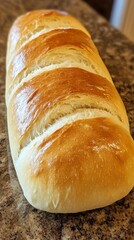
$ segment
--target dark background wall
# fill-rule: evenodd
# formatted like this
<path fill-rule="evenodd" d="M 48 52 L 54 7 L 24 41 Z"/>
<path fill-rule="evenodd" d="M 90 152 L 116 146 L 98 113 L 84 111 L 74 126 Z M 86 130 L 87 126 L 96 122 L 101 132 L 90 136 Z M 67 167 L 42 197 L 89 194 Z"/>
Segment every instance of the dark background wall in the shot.
<path fill-rule="evenodd" d="M 93 8 L 106 18 L 108 21 L 110 18 L 111 12 L 114 1 L 115 0 L 83 0 L 90 4 Z"/>

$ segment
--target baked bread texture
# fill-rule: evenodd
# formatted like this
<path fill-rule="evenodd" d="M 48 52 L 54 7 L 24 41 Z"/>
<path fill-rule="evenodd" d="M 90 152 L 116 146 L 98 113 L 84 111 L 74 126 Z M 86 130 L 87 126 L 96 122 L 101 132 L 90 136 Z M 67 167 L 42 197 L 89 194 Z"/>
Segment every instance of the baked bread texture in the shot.
<path fill-rule="evenodd" d="M 124 105 L 114 85 L 109 73 L 100 56 L 92 40 L 90 35 L 81 23 L 69 14 L 65 12 L 53 10 L 35 10 L 27 13 L 16 20 L 10 30 L 8 39 L 6 69 L 6 98 L 9 140 L 14 165 L 21 187 L 28 202 L 36 208 L 50 212 L 59 213 L 73 213 L 103 207 L 113 203 L 127 195 L 134 186 L 134 143 L 130 133 L 128 119 Z"/>

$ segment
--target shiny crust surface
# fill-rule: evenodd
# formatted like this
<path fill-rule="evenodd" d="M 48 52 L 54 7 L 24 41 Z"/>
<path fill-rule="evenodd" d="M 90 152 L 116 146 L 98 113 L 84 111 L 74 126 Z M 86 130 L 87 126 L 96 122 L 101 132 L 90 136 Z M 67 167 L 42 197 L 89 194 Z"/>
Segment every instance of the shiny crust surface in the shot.
<path fill-rule="evenodd" d="M 9 41 L 8 43 L 9 48 L 11 52 L 17 51 L 21 46 L 24 42 L 33 37 L 33 34 L 39 32 L 45 28 L 47 32 L 48 31 L 55 28 L 55 23 L 58 23 L 58 28 L 73 28 L 80 29 L 84 32 L 89 36 L 90 36 L 88 32 L 87 31 L 77 19 L 67 13 L 67 12 L 55 10 L 35 10 L 30 12 L 29 12 L 17 18 L 13 25 L 12 25 L 11 29 L 9 33 L 9 39 L 10 41 L 11 38 L 11 42 Z"/>
<path fill-rule="evenodd" d="M 79 49 L 79 51 L 83 50 L 86 51 L 93 62 L 96 62 L 96 66 L 97 65 L 105 71 L 105 68 L 100 58 L 97 50 L 93 42 L 90 37 L 80 30 L 76 29 L 56 29 L 44 34 L 43 34 L 36 38 L 32 40 L 25 45 L 18 51 L 17 51 L 12 60 L 8 68 L 7 75 L 7 90 L 11 88 L 15 84 L 22 81 L 23 76 L 29 67 L 33 66 L 31 67 L 33 68 L 40 62 L 47 53 L 56 48 L 59 48 L 59 54 L 60 52 L 60 47 L 70 47 L 73 49 Z M 108 78 L 108 73 L 107 76 Z"/>
<path fill-rule="evenodd" d="M 51 212 L 64 212 L 75 212 L 87 210 L 90 205 L 90 209 L 107 205 L 113 203 L 117 198 L 119 199 L 127 194 L 128 188 L 133 187 L 134 177 L 134 155 L 134 145 L 132 140 L 126 130 L 119 125 L 113 122 L 112 119 L 102 118 L 97 118 L 95 119 L 87 119 L 69 124 L 60 129 L 47 138 L 42 140 L 41 142 L 37 141 L 27 149 L 25 150 L 26 154 L 22 153 L 16 164 L 16 168 L 19 173 L 19 178 L 22 179 L 22 186 L 27 182 L 31 183 L 30 189 L 26 188 L 24 194 L 28 198 L 32 205 L 45 210 L 46 209 Z M 46 198 L 46 202 L 44 205 L 44 198 Z M 44 192 L 42 193 L 43 185 L 44 187 Z M 23 178 L 23 173 L 25 173 Z"/>
<path fill-rule="evenodd" d="M 15 93 L 12 99 L 11 104 L 9 104 L 9 109 L 10 115 L 15 116 L 14 123 L 16 127 L 15 134 L 16 134 L 18 128 L 20 138 L 25 134 L 27 130 L 31 127 L 40 116 L 43 111 L 43 115 L 50 109 L 63 100 L 77 94 L 83 94 L 88 95 L 89 98 L 95 97 L 96 99 L 98 96 L 98 101 L 104 101 L 104 105 L 105 107 L 105 102 L 109 104 L 109 111 L 114 112 L 119 118 L 124 123 L 124 117 L 126 113 L 119 95 L 116 90 L 114 86 L 106 79 L 94 74 L 90 73 L 78 68 L 67 68 L 65 69 L 56 69 L 42 74 L 34 78 L 29 81 L 24 83 Z M 127 124 L 127 118 L 125 122 Z"/>
<path fill-rule="evenodd" d="M 19 181 L 25 196 L 30 203 L 36 208 L 51 212 L 67 213 L 83 211 L 101 207 L 109 205 L 127 195 L 134 186 L 134 142 L 130 135 L 128 119 L 124 105 L 113 83 L 109 73 L 99 54 L 92 40 L 90 35 L 81 23 L 76 19 L 64 12 L 49 10 L 36 10 L 28 13 L 18 18 L 14 23 L 10 31 L 8 39 L 6 69 L 6 100 L 9 138 L 12 157 Z"/>
<path fill-rule="evenodd" d="M 44 34 L 43 34 L 29 42 L 17 52 L 13 58 L 9 67 L 8 76 L 11 81 L 11 85 L 12 84 L 12 80 L 25 69 L 29 67 L 32 63 L 33 61 L 36 62 L 45 54 L 55 48 L 66 45 L 69 45 L 73 47 L 85 48 L 89 51 L 92 56 L 94 54 L 92 53 L 97 53 L 97 50 L 92 41 L 85 33 L 80 30 L 74 29 L 56 29 Z"/>

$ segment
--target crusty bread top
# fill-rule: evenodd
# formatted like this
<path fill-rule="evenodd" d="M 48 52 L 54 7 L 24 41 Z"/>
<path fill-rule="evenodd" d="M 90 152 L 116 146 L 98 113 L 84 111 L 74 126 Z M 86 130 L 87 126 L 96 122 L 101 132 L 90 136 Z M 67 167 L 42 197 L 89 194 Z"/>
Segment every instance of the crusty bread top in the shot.
<path fill-rule="evenodd" d="M 96 73 L 107 78 L 108 80 L 112 82 L 111 78 L 108 71 L 105 66 L 101 59 L 95 46 L 89 34 L 86 29 L 82 26 L 80 22 L 67 13 L 56 11 L 37 10 L 28 13 L 18 18 L 15 22 L 10 31 L 8 40 L 7 55 L 7 71 L 6 88 L 6 92 L 7 98 L 12 89 L 15 84 L 15 86 L 25 78 L 31 77 L 30 73 L 34 74 L 38 74 L 43 71 L 55 68 L 62 67 L 80 67 L 91 72 Z M 71 64 L 70 59 L 75 59 L 73 60 Z"/>
<path fill-rule="evenodd" d="M 69 67 L 68 57 L 66 53 L 70 50 L 71 57 L 73 58 L 73 52 L 74 52 L 73 48 L 78 52 L 88 56 L 82 59 L 80 58 L 81 62 L 79 63 L 85 65 L 85 69 L 91 69 L 90 64 L 98 66 L 94 70 L 96 73 L 100 70 L 105 77 L 107 77 L 110 75 L 106 72 L 105 74 L 105 67 L 102 61 L 99 56 L 96 48 L 93 43 L 86 34 L 79 30 L 75 29 L 57 29 L 39 36 L 33 40 L 32 40 L 22 47 L 17 52 L 12 59 L 8 68 L 7 89 L 11 87 L 10 92 L 13 86 L 21 82 L 23 78 L 30 76 L 30 73 L 33 72 L 33 74 L 39 74 L 38 69 L 42 72 L 48 65 L 50 69 L 51 64 L 53 68 L 57 63 L 57 68 L 61 67 L 62 61 L 66 62 L 65 63 L 65 67 Z M 55 57 L 51 56 L 52 53 L 54 53 Z M 19 63 L 16 69 L 16 62 Z M 58 53 L 56 54 L 55 50 L 58 50 Z M 78 60 L 75 59 L 75 65 Z M 92 59 L 91 62 L 87 59 Z M 49 64 L 49 58 L 51 62 Z M 98 71 L 97 70 L 98 67 Z"/>
<path fill-rule="evenodd" d="M 55 10 L 35 10 L 30 12 L 29 12 L 17 18 L 9 32 L 8 53 L 7 63 L 15 52 L 28 42 L 35 38 L 36 38 L 41 35 L 55 29 L 65 29 L 72 28 L 81 30 L 87 34 L 89 37 L 90 35 L 88 32 L 77 19 L 70 15 L 66 12 Z"/>
<path fill-rule="evenodd" d="M 9 35 L 7 57 L 6 99 L 8 109 L 9 123 L 12 127 L 10 133 L 16 144 L 13 144 L 12 149 L 13 158 L 17 158 L 22 148 L 28 144 L 38 135 L 45 131 L 54 123 L 62 117 L 67 116 L 74 113 L 74 111 L 78 113 L 82 108 L 89 118 L 89 110 L 94 109 L 95 115 L 92 110 L 92 116 L 96 115 L 96 108 L 99 115 L 109 114 L 117 119 L 129 130 L 128 120 L 124 106 L 107 70 L 99 55 L 98 51 L 86 29 L 75 18 L 64 12 L 50 10 L 37 10 L 28 13 L 18 18 L 15 22 L 10 31 Z"/>
<path fill-rule="evenodd" d="M 52 212 L 75 212 L 105 206 L 119 199 L 124 196 L 132 189 L 134 181 L 134 146 L 133 141 L 130 135 L 128 119 L 124 105 L 113 83 L 109 73 L 101 58 L 92 40 L 90 35 L 80 22 L 65 12 L 50 10 L 36 10 L 28 13 L 18 18 L 13 25 L 9 33 L 7 54 L 6 97 L 8 124 L 9 135 L 11 151 L 16 171 L 25 196 L 31 204 L 37 208 Z"/>
<path fill-rule="evenodd" d="M 134 182 L 134 146 L 133 141 L 129 135 L 127 130 L 117 123 L 120 123 L 111 118 L 96 118 L 80 120 L 65 125 L 52 134 L 48 137 L 45 137 L 45 134 L 40 136 L 33 141 L 25 148 L 24 148 L 15 164 L 19 179 L 25 195 L 31 204 L 37 208 L 51 212 L 63 212 L 63 213 L 84 211 L 90 209 L 106 206 L 121 198 L 127 194 L 133 186 Z"/>

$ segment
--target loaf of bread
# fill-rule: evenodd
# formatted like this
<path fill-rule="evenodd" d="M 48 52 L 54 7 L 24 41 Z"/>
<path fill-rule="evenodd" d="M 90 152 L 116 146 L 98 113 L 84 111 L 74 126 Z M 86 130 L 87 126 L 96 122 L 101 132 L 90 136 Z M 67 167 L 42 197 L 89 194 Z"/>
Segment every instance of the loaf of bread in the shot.
<path fill-rule="evenodd" d="M 14 23 L 10 31 L 8 39 L 6 68 L 7 72 L 6 77 L 6 100 L 9 138 L 12 158 L 14 165 L 21 187 L 28 202 L 36 208 L 50 212 L 59 213 L 73 213 L 103 207 L 113 203 L 127 195 L 134 186 L 134 142 L 130 135 L 128 119 L 124 105 L 113 83 L 109 73 L 100 56 L 92 40 L 90 35 L 78 20 L 65 12 L 50 10 L 36 10 L 19 17 Z"/>

